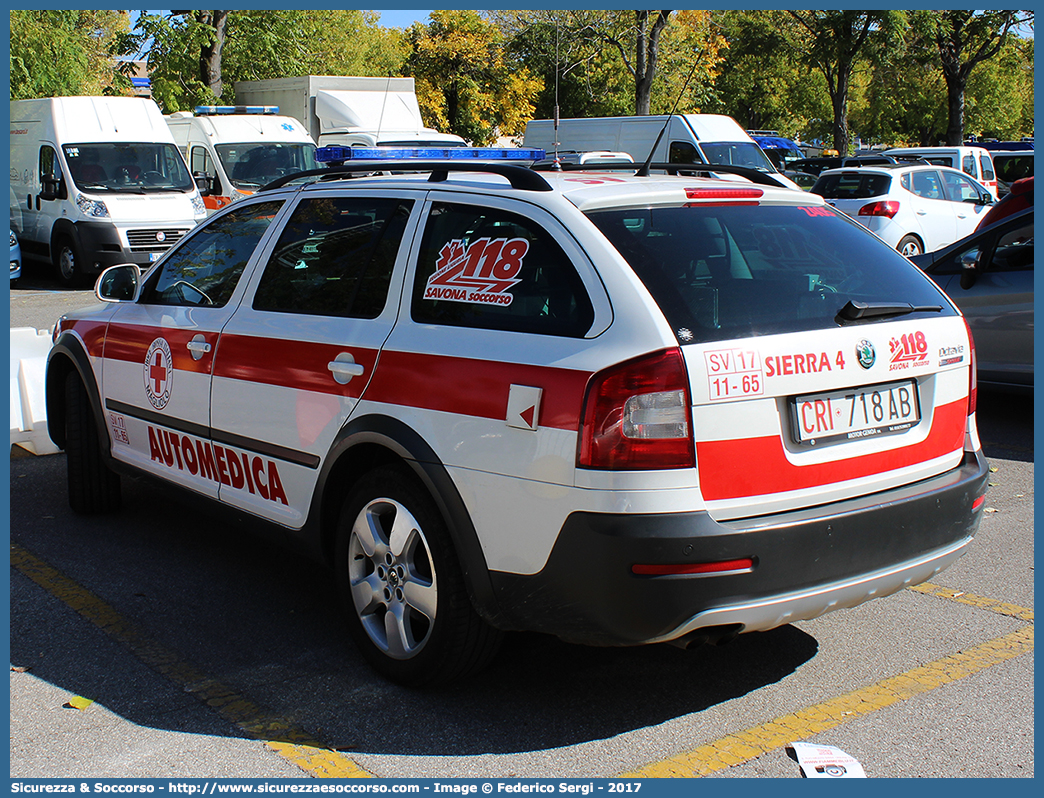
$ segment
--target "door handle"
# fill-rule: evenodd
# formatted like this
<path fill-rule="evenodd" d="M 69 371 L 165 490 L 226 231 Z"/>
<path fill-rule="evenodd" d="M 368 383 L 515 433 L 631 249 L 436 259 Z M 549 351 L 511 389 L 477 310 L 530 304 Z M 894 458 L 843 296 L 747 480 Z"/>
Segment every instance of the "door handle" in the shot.
<path fill-rule="evenodd" d="M 356 363 L 353 356 L 349 353 L 342 352 L 338 354 L 334 360 L 328 363 L 328 369 L 332 374 L 335 381 L 339 384 L 347 384 L 353 377 L 362 376 L 365 371 L 365 367 L 361 364 Z"/>
<path fill-rule="evenodd" d="M 210 352 L 212 348 L 210 343 L 205 340 L 202 334 L 197 334 L 193 339 L 186 343 L 186 347 L 190 352 L 193 358 L 198 361 L 206 354 Z"/>

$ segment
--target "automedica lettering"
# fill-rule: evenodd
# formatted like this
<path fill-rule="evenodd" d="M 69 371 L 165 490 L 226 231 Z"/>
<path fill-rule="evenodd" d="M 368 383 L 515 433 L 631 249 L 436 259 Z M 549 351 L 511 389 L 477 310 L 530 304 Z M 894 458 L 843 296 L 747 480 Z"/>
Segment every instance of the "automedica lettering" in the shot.
<path fill-rule="evenodd" d="M 246 490 L 267 500 L 289 505 L 275 462 L 261 457 L 162 429 L 149 426 L 148 433 L 151 459 L 169 468 L 175 468 L 239 490 Z"/>

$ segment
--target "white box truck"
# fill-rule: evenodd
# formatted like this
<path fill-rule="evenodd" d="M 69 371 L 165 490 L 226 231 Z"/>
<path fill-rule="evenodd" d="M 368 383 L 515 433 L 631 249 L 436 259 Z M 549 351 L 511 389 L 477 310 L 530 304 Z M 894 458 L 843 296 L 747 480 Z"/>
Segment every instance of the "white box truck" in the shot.
<path fill-rule="evenodd" d="M 788 187 L 800 190 L 798 186 L 778 172 L 766 155 L 740 125 L 729 116 L 712 114 L 676 114 L 672 115 L 559 119 L 557 136 L 553 120 L 532 120 L 526 125 L 523 147 L 545 149 L 551 158 L 555 152 L 583 152 L 602 150 L 626 152 L 640 165 L 652 155 L 652 163 L 701 163 L 740 166 L 768 173 Z"/>
<path fill-rule="evenodd" d="M 178 112 L 164 117 L 175 142 L 185 158 L 195 180 L 206 179 L 201 188 L 204 203 L 209 214 L 242 197 L 250 195 L 266 184 L 288 174 L 317 168 L 315 157 L 316 146 L 303 125 L 293 117 L 278 115 L 278 106 L 197 106 L 194 112 Z"/>
<path fill-rule="evenodd" d="M 466 142 L 459 136 L 441 133 L 423 124 L 412 78 L 392 78 L 308 75 L 288 78 L 235 82 L 236 101 L 248 105 L 273 105 L 303 123 L 318 146 L 388 146 L 443 147 L 466 146 Z"/>
<path fill-rule="evenodd" d="M 59 97 L 10 102 L 10 149 L 11 217 L 25 256 L 52 261 L 65 285 L 77 285 L 111 265 L 123 263 L 146 265 L 154 261 L 207 215 L 202 199 L 157 105 L 149 99 L 128 97 Z"/>

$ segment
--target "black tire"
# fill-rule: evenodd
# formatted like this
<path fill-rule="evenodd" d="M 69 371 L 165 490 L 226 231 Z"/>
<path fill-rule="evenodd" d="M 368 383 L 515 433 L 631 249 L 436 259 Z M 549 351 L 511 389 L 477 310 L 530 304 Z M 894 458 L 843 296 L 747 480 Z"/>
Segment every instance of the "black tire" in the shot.
<path fill-rule="evenodd" d="M 343 506 L 337 530 L 335 559 L 337 586 L 353 638 L 370 665 L 386 679 L 408 686 L 444 683 L 477 673 L 495 657 L 502 634 L 477 616 L 469 598 L 464 578 L 445 522 L 428 492 L 407 467 L 382 465 L 362 478 L 353 488 Z"/>
<path fill-rule="evenodd" d="M 84 386 L 76 372 L 72 372 L 66 376 L 65 389 L 65 421 L 68 494 L 70 507 L 79 514 L 97 514 L 115 511 L 121 506 L 121 488 L 119 475 L 110 469 L 103 459 L 96 421 Z"/>
<path fill-rule="evenodd" d="M 69 236 L 63 235 L 55 243 L 52 249 L 52 259 L 58 278 L 62 285 L 69 288 L 81 287 L 86 281 L 84 270 L 84 259 L 82 251 L 78 244 Z"/>
<path fill-rule="evenodd" d="M 907 257 L 923 254 L 924 248 L 920 240 L 915 235 L 905 235 L 899 242 L 896 247 L 897 251 Z"/>

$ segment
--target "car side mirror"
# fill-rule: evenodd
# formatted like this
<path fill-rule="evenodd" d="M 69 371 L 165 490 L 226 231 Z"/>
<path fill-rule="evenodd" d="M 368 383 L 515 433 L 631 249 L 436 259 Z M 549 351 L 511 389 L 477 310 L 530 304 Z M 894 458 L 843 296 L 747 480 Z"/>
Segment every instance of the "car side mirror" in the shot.
<path fill-rule="evenodd" d="M 212 195 L 213 187 L 213 182 L 212 178 L 204 173 L 194 173 L 193 178 L 196 185 L 201 195 L 206 196 Z"/>
<path fill-rule="evenodd" d="M 64 198 L 63 186 L 61 178 L 54 174 L 49 174 L 41 176 L 41 185 L 40 198 L 46 201 L 52 201 L 59 198 Z"/>
<path fill-rule="evenodd" d="M 992 205 L 995 201 L 993 197 L 990 193 L 986 192 L 980 196 L 979 204 L 984 205 Z"/>
<path fill-rule="evenodd" d="M 112 266 L 104 270 L 99 276 L 95 286 L 95 295 L 101 302 L 131 302 L 136 301 L 140 288 L 140 281 L 141 273 L 138 265 L 129 263 Z"/>
<path fill-rule="evenodd" d="M 975 249 L 965 253 L 961 256 L 960 263 L 961 270 L 960 277 L 960 287 L 965 290 L 969 289 L 975 284 L 978 274 L 978 262 L 980 254 L 980 249 Z"/>

